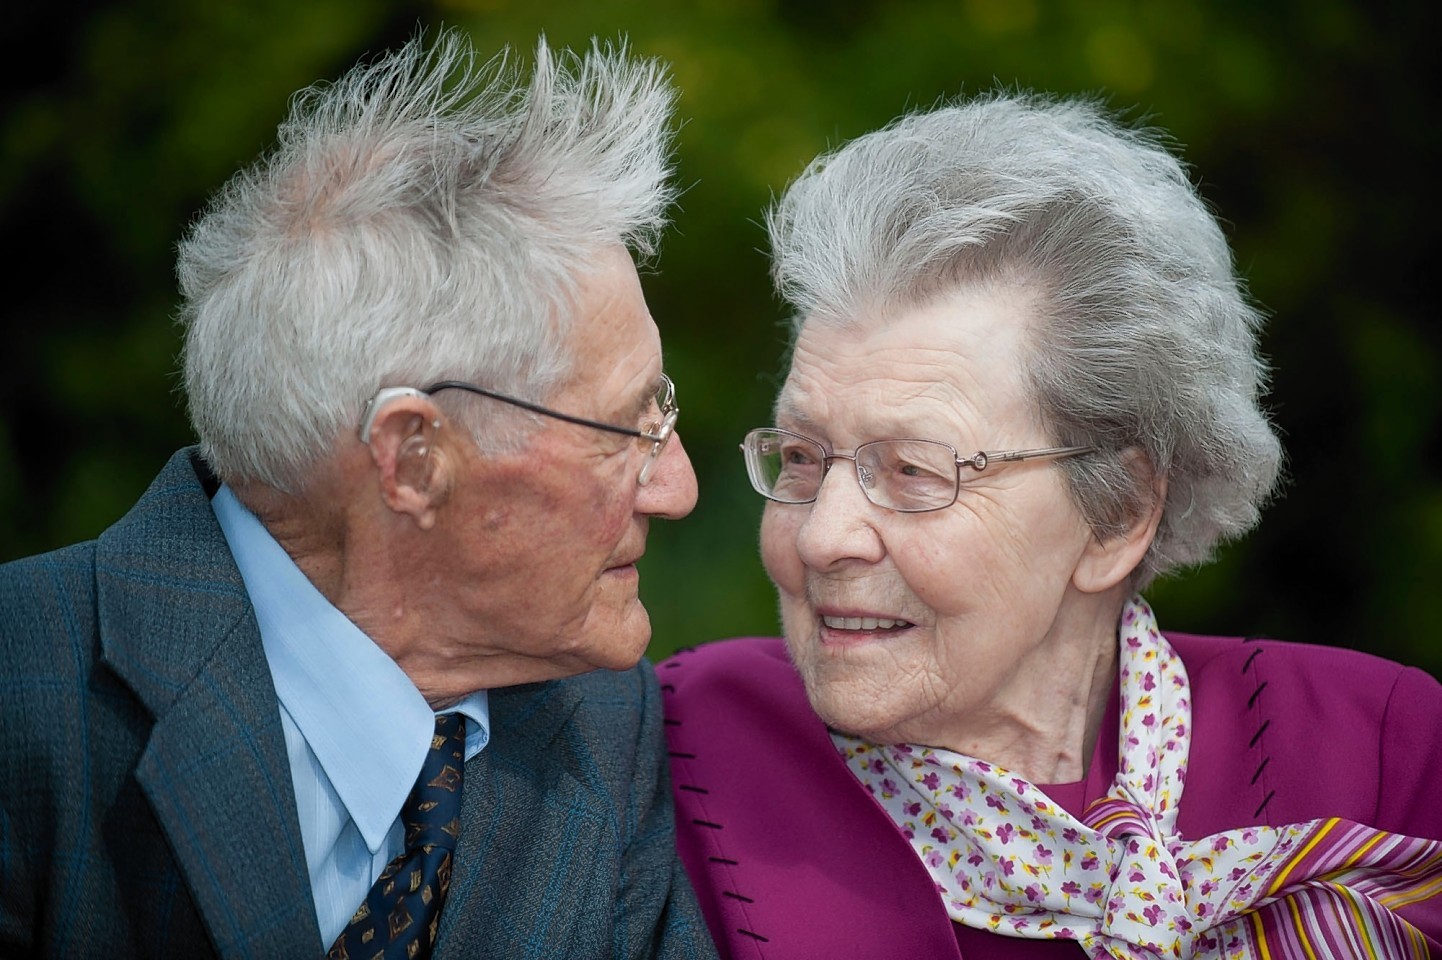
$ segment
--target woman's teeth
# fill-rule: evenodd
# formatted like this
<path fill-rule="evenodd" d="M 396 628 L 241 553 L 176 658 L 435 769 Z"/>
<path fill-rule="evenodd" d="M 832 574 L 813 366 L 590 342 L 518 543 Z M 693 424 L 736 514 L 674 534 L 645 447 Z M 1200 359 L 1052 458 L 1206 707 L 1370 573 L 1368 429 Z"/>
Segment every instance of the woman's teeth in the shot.
<path fill-rule="evenodd" d="M 833 629 L 858 630 L 867 631 L 881 629 L 888 629 L 913 626 L 909 621 L 886 618 L 823 616 L 821 619 L 826 626 Z"/>

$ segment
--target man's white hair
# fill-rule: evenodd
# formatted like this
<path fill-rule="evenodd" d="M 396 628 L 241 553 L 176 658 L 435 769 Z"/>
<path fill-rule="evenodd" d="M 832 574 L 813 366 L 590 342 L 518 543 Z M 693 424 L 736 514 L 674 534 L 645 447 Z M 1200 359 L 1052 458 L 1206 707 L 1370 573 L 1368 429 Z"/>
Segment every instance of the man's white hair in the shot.
<path fill-rule="evenodd" d="M 644 257 L 652 255 L 674 193 L 670 184 L 673 90 L 662 64 L 595 41 L 585 55 L 551 51 L 542 37 L 529 85 L 523 84 L 506 51 L 483 63 L 465 34 L 450 29 L 428 46 L 420 36 L 393 53 L 353 68 L 335 84 L 315 84 L 295 96 L 274 148 L 225 184 L 179 245 L 180 319 L 185 328 L 184 383 L 203 455 L 221 479 L 262 483 L 293 494 L 302 490 L 308 472 L 358 420 L 364 403 L 379 387 L 464 379 L 540 402 L 572 369 L 565 341 L 576 293 L 602 248 L 622 242 Z M 515 446 L 535 419 L 502 403 L 464 405 L 477 440 L 493 449 Z"/>

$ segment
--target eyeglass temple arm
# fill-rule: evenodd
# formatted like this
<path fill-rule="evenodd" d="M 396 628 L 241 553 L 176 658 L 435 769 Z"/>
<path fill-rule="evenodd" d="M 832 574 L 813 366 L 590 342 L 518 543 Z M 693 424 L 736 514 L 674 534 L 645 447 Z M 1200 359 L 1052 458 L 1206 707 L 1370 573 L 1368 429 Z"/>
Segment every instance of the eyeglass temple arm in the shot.
<path fill-rule="evenodd" d="M 423 392 L 428 395 L 446 389 L 458 389 L 495 399 L 535 413 L 578 425 L 585 426 L 631 437 L 646 437 L 641 431 L 596 421 L 552 410 L 535 403 L 504 395 L 461 381 L 441 381 L 424 388 Z"/>
<path fill-rule="evenodd" d="M 1063 447 L 1037 448 L 1024 450 L 1002 451 L 979 451 L 970 458 L 958 458 L 958 465 L 970 466 L 979 472 L 985 469 L 992 462 L 1014 462 L 1033 459 L 1057 459 L 1094 452 L 1096 448 L 1091 446 L 1065 446 Z"/>

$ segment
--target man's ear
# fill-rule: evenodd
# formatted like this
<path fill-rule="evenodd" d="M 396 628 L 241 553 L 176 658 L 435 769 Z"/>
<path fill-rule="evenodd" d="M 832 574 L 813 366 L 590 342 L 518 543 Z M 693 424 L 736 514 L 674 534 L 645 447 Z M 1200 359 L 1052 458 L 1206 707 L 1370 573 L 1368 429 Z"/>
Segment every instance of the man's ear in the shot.
<path fill-rule="evenodd" d="M 450 482 L 450 465 L 437 441 L 442 417 L 432 401 L 424 397 L 400 397 L 391 401 L 376 414 L 371 428 L 368 446 L 376 470 L 382 501 L 394 512 L 411 517 L 420 529 L 430 529 L 434 524 L 437 510 L 443 501 Z"/>
<path fill-rule="evenodd" d="M 1130 518 L 1126 528 L 1105 538 L 1093 536 L 1073 575 L 1073 584 L 1084 593 L 1099 593 L 1110 589 L 1130 576 L 1142 561 L 1156 534 L 1165 504 L 1168 485 L 1166 476 L 1157 472 L 1144 453 L 1136 448 L 1124 453 L 1126 469 L 1138 480 L 1138 487 L 1149 492 L 1149 499 L 1139 504 L 1134 516 Z"/>

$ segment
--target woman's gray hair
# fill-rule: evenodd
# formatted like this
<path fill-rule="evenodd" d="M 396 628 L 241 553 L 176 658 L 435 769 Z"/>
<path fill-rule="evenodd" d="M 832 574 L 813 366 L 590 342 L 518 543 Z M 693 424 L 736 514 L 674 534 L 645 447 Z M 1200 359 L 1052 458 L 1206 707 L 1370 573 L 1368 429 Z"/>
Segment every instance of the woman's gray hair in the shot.
<path fill-rule="evenodd" d="M 937 299 L 965 284 L 1003 284 L 1038 292 L 1039 313 L 1028 332 L 1028 380 L 1037 413 L 1057 444 L 1095 445 L 1100 453 L 1062 461 L 1075 501 L 1099 537 L 1114 535 L 1154 503 L 1148 466 L 1168 479 L 1161 527 L 1133 579 L 1138 589 L 1169 570 L 1206 561 L 1220 542 L 1250 530 L 1276 483 L 1283 453 L 1259 399 L 1268 373 L 1256 347 L 1262 316 L 1249 300 L 1221 229 L 1160 133 L 1123 126 L 1097 102 L 999 90 L 906 116 L 814 160 L 768 213 L 775 283 L 797 312 L 793 323 L 864 324 Z"/>
<path fill-rule="evenodd" d="M 535 401 L 542 401 L 572 368 L 565 339 L 577 290 L 602 247 L 624 243 L 643 256 L 652 256 L 670 201 L 673 89 L 661 64 L 594 41 L 585 55 L 550 51 L 542 37 L 529 85 L 523 84 L 506 51 L 482 64 L 466 35 L 450 29 L 427 46 L 420 37 L 374 62 L 358 64 L 335 84 L 317 84 L 296 94 L 274 148 L 225 184 L 179 246 L 180 320 L 185 327 L 184 382 L 203 455 L 223 480 L 254 481 L 297 494 L 309 471 L 358 420 L 364 403 L 381 385 L 425 386 L 442 378 L 470 380 Z M 460 405 L 479 441 L 493 449 L 515 446 L 531 427 L 532 418 L 502 403 Z"/>

